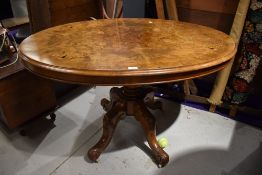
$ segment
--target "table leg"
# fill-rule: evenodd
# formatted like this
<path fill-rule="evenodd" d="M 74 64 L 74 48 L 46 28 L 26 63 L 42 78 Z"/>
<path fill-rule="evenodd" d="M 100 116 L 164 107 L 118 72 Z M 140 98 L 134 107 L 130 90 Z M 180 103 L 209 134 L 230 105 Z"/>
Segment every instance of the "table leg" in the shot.
<path fill-rule="evenodd" d="M 154 97 L 154 92 L 153 94 L 151 93 L 150 92 L 149 97 L 148 95 L 145 99 L 145 105 L 149 108 L 153 110 L 160 109 L 158 110 L 162 110 L 162 102 L 158 100 L 155 100 Z"/>
<path fill-rule="evenodd" d="M 125 105 L 119 98 L 117 93 L 118 89 L 112 88 L 110 93 L 111 97 L 110 101 L 103 99 L 101 100 L 101 104 L 107 112 L 104 116 L 103 121 L 103 132 L 102 136 L 96 145 L 91 148 L 88 152 L 88 156 L 90 160 L 95 161 L 96 161 L 102 152 L 103 152 L 110 142 L 112 138 L 113 134 L 118 122 L 119 122 L 121 118 L 125 116 Z"/>
<path fill-rule="evenodd" d="M 147 109 L 144 103 L 138 103 L 134 115 L 137 121 L 139 121 L 141 124 L 145 134 L 150 147 L 152 151 L 156 162 L 159 167 L 163 167 L 167 164 L 169 160 L 169 156 L 168 155 L 159 145 L 156 138 L 156 122 L 154 117 L 151 112 Z"/>
<path fill-rule="evenodd" d="M 162 106 L 160 102 L 155 102 L 152 96 L 146 96 L 149 92 L 148 88 L 140 87 L 124 87 L 120 88 L 112 88 L 110 91 L 110 100 L 102 99 L 101 104 L 107 113 L 105 114 L 103 122 L 103 132 L 102 136 L 96 145 L 91 148 L 88 152 L 88 156 L 91 160 L 96 161 L 100 155 L 105 149 L 108 145 L 113 135 L 115 129 L 119 120 L 126 116 L 134 116 L 140 122 L 142 126 L 148 142 L 154 156 L 156 162 L 159 167 L 163 167 L 168 163 L 169 159 L 168 155 L 159 145 L 157 141 L 155 131 L 156 125 L 155 118 L 147 108 L 157 109 Z"/>

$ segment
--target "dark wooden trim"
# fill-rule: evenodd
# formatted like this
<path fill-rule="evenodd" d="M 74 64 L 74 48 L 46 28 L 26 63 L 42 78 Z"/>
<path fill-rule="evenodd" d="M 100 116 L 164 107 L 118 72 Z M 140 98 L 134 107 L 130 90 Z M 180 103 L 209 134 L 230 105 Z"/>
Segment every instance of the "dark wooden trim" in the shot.
<path fill-rule="evenodd" d="M 57 81 L 76 84 L 90 84 L 111 86 L 116 85 L 126 86 L 129 85 L 138 85 L 155 84 L 168 83 L 195 78 L 207 75 L 218 71 L 224 68 L 228 64 L 229 60 L 223 63 L 209 68 L 196 70 L 195 71 L 170 74 L 155 74 L 148 76 L 137 75 L 129 76 L 122 76 L 112 75 L 108 74 L 108 76 L 102 75 L 104 76 L 78 74 L 74 74 L 70 72 L 60 72 L 55 70 L 47 69 L 43 67 L 37 67 L 27 62 L 25 58 L 23 58 L 23 63 L 26 68 L 30 71 L 40 76 L 45 77 Z"/>

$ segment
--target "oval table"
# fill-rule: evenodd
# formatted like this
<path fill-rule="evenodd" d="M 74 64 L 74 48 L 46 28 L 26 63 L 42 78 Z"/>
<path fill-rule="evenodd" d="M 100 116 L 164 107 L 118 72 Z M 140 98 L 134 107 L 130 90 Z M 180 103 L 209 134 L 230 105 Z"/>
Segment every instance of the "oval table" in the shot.
<path fill-rule="evenodd" d="M 32 72 L 41 76 L 51 79 L 65 82 L 83 84 L 89 84 L 111 86 L 124 86 L 120 88 L 113 87 L 110 92 L 110 100 L 102 99 L 101 103 L 106 112 L 103 122 L 103 133 L 101 138 L 96 145 L 88 151 L 88 157 L 95 162 L 105 149 L 111 140 L 113 133 L 118 122 L 125 116 L 134 116 L 141 124 L 157 164 L 161 167 L 165 166 L 169 160 L 169 156 L 159 145 L 156 139 L 155 130 L 155 118 L 147 108 L 156 109 L 161 106 L 159 102 L 154 101 L 153 97 L 145 98 L 153 89 L 146 85 L 161 83 L 166 83 L 199 77 L 215 72 L 223 68 L 235 54 L 236 50 L 235 42 L 227 35 L 219 31 L 199 25 L 168 20 L 152 19 L 117 19 L 113 20 L 103 20 L 87 21 L 71 23 L 47 29 L 32 35 L 23 41 L 20 46 L 19 55 L 25 67 Z"/>

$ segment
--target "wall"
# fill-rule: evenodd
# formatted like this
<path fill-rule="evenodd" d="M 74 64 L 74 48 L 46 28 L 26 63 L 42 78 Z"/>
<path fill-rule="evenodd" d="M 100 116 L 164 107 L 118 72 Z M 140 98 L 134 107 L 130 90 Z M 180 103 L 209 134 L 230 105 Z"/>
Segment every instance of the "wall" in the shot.
<path fill-rule="evenodd" d="M 145 0 L 124 0 L 123 3 L 123 16 L 126 18 L 143 18 L 145 15 Z"/>

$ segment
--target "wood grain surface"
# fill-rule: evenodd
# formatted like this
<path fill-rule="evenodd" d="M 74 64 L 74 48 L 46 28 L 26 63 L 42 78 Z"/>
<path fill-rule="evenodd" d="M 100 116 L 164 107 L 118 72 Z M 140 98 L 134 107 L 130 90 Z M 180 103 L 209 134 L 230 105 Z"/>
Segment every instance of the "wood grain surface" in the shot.
<path fill-rule="evenodd" d="M 206 27 L 198 25 L 170 20 L 152 19 L 116 19 L 114 20 L 106 20 L 86 21 L 66 24 L 48 29 L 35 34 L 27 38 L 21 43 L 19 54 L 26 68 L 42 76 L 62 81 L 85 84 L 86 83 L 92 83 L 100 85 L 136 85 L 167 82 L 171 82 L 205 75 L 223 68 L 236 52 L 235 42 L 230 37 L 222 32 Z"/>

